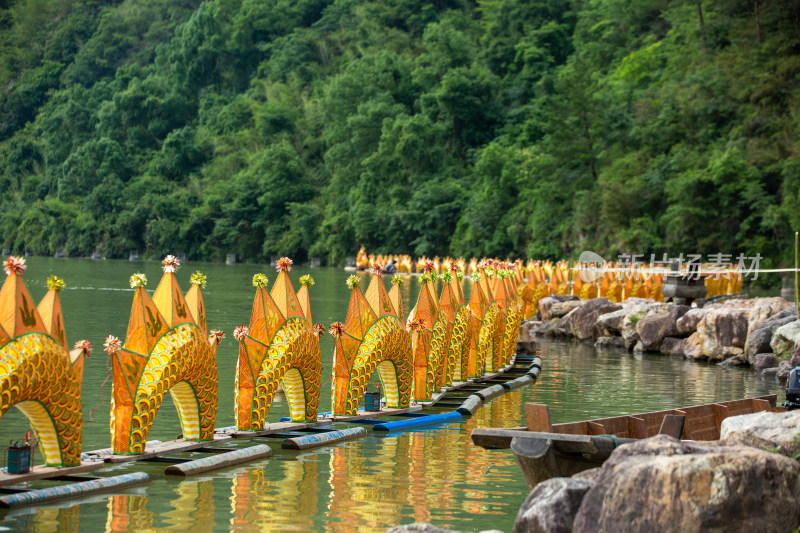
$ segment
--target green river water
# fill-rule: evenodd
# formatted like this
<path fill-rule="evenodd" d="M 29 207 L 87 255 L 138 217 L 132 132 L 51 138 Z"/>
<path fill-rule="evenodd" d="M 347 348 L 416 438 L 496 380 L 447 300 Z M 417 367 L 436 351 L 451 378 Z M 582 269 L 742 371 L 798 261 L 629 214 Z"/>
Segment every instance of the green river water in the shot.
<path fill-rule="evenodd" d="M 480 409 L 477 416 L 461 424 L 388 436 L 370 436 L 337 446 L 302 452 L 282 450 L 278 439 L 258 439 L 274 448 L 273 458 L 183 481 L 163 476 L 164 464 L 133 462 L 100 470 L 100 476 L 139 471 L 149 472 L 154 482 L 146 486 L 45 506 L 0 512 L 0 530 L 40 532 L 55 531 L 382 531 L 397 524 L 427 521 L 441 527 L 467 531 L 490 529 L 511 531 L 517 511 L 529 491 L 510 451 L 486 451 L 471 444 L 470 433 L 474 428 L 523 425 L 524 402 L 548 403 L 554 423 L 782 392 L 779 387 L 749 370 L 728 369 L 655 355 L 633 355 L 620 350 L 596 350 L 590 345 L 560 341 L 538 342 L 537 348 L 544 365 L 538 383 L 506 394 Z M 83 381 L 83 451 L 109 447 L 109 381 L 102 389 L 102 406 L 90 415 L 89 410 L 101 404 L 101 387 L 107 375 L 103 339 L 110 333 L 124 339 L 133 293 L 128 287 L 129 276 L 139 270 L 147 275 L 151 292 L 161 277 L 160 263 L 46 258 L 30 257 L 24 280 L 37 303 L 46 292 L 45 279 L 52 273 L 64 278 L 68 286 L 61 294 L 68 344 L 86 337 L 96 349 L 86 363 Z M 254 291 L 250 278 L 259 271 L 274 279 L 274 268 L 268 265 L 188 263 L 176 274 L 185 292 L 189 288 L 189 275 L 198 268 L 209 277 L 204 296 L 209 329 L 222 329 L 227 335 L 218 349 L 219 395 L 217 427 L 233 426 L 233 396 L 237 349 L 232 333 L 234 326 L 248 324 Z M 310 272 L 317 282 L 310 292 L 313 322 L 344 321 L 349 294 L 345 281 L 350 273 L 331 268 L 311 269 L 300 264 L 289 273 L 296 287 L 299 276 Z M 171 440 L 181 431 L 174 407 L 164 404 L 155 421 L 149 439 Z M 9 439 L 19 439 L 28 428 L 27 419 L 14 408 L 0 420 L 0 443 L 4 455 Z M 333 346 L 330 335 L 322 337 L 323 379 L 321 411 L 330 410 L 330 362 Z M 414 304 L 418 288 L 417 279 L 408 279 L 403 288 L 406 310 Z M 269 422 L 289 414 L 285 400 L 278 396 L 270 411 Z M 254 441 L 235 441 L 232 446 L 248 445 Z M 34 482 L 31 487 L 44 487 L 49 482 Z"/>

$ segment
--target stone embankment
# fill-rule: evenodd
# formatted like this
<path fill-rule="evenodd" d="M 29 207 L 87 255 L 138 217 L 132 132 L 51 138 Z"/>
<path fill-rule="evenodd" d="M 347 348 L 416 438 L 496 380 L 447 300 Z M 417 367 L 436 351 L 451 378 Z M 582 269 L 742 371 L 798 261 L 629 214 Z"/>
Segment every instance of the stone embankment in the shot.
<path fill-rule="evenodd" d="M 723 421 L 720 441 L 681 441 L 662 435 L 618 447 L 601 467 L 586 471 L 569 478 L 555 478 L 542 482 L 533 489 L 521 507 L 514 526 L 514 533 L 623 531 L 640 532 L 758 531 L 763 532 L 795 531 L 800 523 L 800 508 L 797 504 L 797 496 L 800 492 L 800 463 L 795 459 L 800 448 L 800 410 L 786 413 L 760 413 L 727 418 Z"/>
<path fill-rule="evenodd" d="M 594 343 L 597 348 L 617 347 L 637 352 L 655 352 L 670 356 L 721 364 L 725 366 L 750 366 L 766 377 L 784 384 L 791 368 L 800 363 L 800 326 L 794 305 L 779 297 L 728 300 L 720 303 L 711 303 L 699 308 L 638 298 L 632 298 L 618 304 L 603 298 L 580 300 L 573 296 L 552 296 L 540 300 L 537 316 L 521 325 L 520 343 L 530 342 L 536 337 L 563 337 Z"/>

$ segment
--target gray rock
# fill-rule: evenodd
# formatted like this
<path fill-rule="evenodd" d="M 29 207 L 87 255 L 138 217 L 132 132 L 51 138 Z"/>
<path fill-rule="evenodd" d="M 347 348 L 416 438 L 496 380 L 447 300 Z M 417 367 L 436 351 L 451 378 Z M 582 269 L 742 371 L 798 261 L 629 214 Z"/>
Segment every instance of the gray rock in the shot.
<path fill-rule="evenodd" d="M 535 331 L 535 336 L 547 337 L 551 337 L 555 336 L 555 329 L 558 325 L 559 319 L 553 319 L 545 322 L 541 322 Z"/>
<path fill-rule="evenodd" d="M 745 347 L 745 352 L 750 359 L 752 359 L 751 363 L 754 363 L 754 359 L 757 354 L 771 352 L 772 349 L 770 344 L 772 337 L 772 331 L 768 328 L 762 328 L 756 330 L 748 336 Z"/>
<path fill-rule="evenodd" d="M 697 324 L 697 330 L 702 348 L 702 354 L 712 360 L 723 360 L 729 352 L 724 351 L 724 347 L 734 347 L 743 348 L 747 336 L 748 320 L 748 311 L 739 309 L 723 309 L 713 309 Z"/>
<path fill-rule="evenodd" d="M 792 354 L 789 360 L 790 365 L 792 368 L 796 366 L 800 365 L 800 346 L 799 346 L 795 348 L 795 349 L 792 353 Z"/>
<path fill-rule="evenodd" d="M 776 451 L 788 457 L 793 457 L 800 452 L 800 410 L 779 413 L 764 411 L 752 414 L 728 417 L 722 421 L 720 432 L 720 440 L 730 443 L 736 439 L 736 443 L 744 443 L 768 451 Z"/>
<path fill-rule="evenodd" d="M 772 351 L 771 345 L 767 346 L 769 344 L 776 330 L 780 327 L 796 320 L 796 310 L 793 308 L 789 308 L 765 320 L 754 330 L 749 330 L 748 334 L 748 338 L 745 344 L 745 352 L 751 359 L 754 354 Z"/>
<path fill-rule="evenodd" d="M 538 312 L 541 318 L 541 321 L 546 322 L 552 319 L 551 313 L 551 309 L 553 305 L 571 300 L 578 300 L 578 298 L 573 296 L 564 296 L 552 295 L 539 300 L 538 306 Z"/>
<path fill-rule="evenodd" d="M 671 312 L 675 306 L 671 304 L 655 302 L 644 305 L 638 304 L 632 304 L 623 308 L 629 310 L 622 322 L 620 332 L 627 349 L 631 350 L 639 338 L 636 328 L 640 320 L 646 316 L 656 314 L 663 314 Z"/>
<path fill-rule="evenodd" d="M 748 333 L 751 333 L 760 328 L 766 320 L 792 307 L 790 303 L 784 299 L 779 297 L 769 297 L 767 298 L 755 298 L 751 300 L 752 302 L 748 318 Z"/>
<path fill-rule="evenodd" d="M 538 484 L 529 494 L 519 511 L 513 529 L 513 533 L 568 533 L 573 531 L 573 522 L 584 496 L 594 484 L 590 480 L 578 478 L 552 478 Z"/>
<path fill-rule="evenodd" d="M 571 300 L 563 302 L 558 302 L 552 305 L 550 310 L 550 314 L 551 318 L 559 318 L 563 317 L 575 309 L 583 305 L 584 301 L 578 300 Z"/>
<path fill-rule="evenodd" d="M 750 366 L 747 360 L 742 354 L 738 354 L 730 357 L 717 364 L 725 368 L 736 367 L 741 367 Z"/>
<path fill-rule="evenodd" d="M 744 446 L 727 446 L 714 442 L 679 441 L 667 436 L 661 435 L 617 448 L 601 468 L 591 489 L 585 494 L 573 524 L 575 532 L 618 531 L 634 532 L 741 531 L 778 532 L 790 531 L 800 524 L 800 507 L 797 503 L 797 496 L 800 492 L 800 463 L 783 456 Z"/>
<path fill-rule="evenodd" d="M 602 336 L 597 339 L 594 345 L 597 348 L 625 348 L 623 339 L 619 336 Z"/>
<path fill-rule="evenodd" d="M 775 376 L 776 382 L 782 386 L 786 386 L 788 378 L 790 372 L 793 367 L 789 361 L 781 361 L 778 366 L 778 370 Z"/>
<path fill-rule="evenodd" d="M 521 323 L 520 327 L 519 336 L 519 341 L 532 341 L 534 337 L 536 328 L 542 323 L 539 321 L 532 320 L 528 320 Z"/>
<path fill-rule="evenodd" d="M 621 333 L 622 323 L 626 315 L 630 312 L 629 308 L 622 307 L 623 309 L 600 315 L 597 320 L 596 324 L 600 330 L 607 336 Z"/>
<path fill-rule="evenodd" d="M 800 321 L 793 321 L 781 326 L 775 330 L 770 344 L 773 352 L 777 355 L 782 356 L 791 353 L 800 342 Z"/>
<path fill-rule="evenodd" d="M 681 342 L 681 351 L 686 359 L 693 359 L 697 360 L 707 358 L 703 353 L 701 341 L 699 332 L 695 332 Z"/>
<path fill-rule="evenodd" d="M 668 313 L 660 312 L 656 312 L 648 314 L 639 321 L 636 326 L 637 333 L 646 350 L 651 351 L 658 351 L 664 338 L 677 335 L 676 322 L 689 311 L 690 307 L 683 305 L 677 305 L 671 309 Z"/>
<path fill-rule="evenodd" d="M 639 339 L 636 327 L 638 323 L 647 313 L 646 308 L 633 308 L 632 311 L 626 314 L 622 322 L 621 333 L 626 349 L 631 350 Z"/>
<path fill-rule="evenodd" d="M 774 354 L 770 353 L 761 353 L 755 355 L 753 359 L 753 365 L 755 369 L 759 372 L 766 368 L 771 368 L 775 367 L 779 364 L 779 360 Z"/>
<path fill-rule="evenodd" d="M 710 310 L 694 308 L 691 309 L 677 320 L 676 324 L 677 334 L 680 336 L 686 336 L 690 335 L 696 331 L 697 325 Z"/>
<path fill-rule="evenodd" d="M 515 355 L 527 355 L 535 353 L 535 343 L 532 341 L 525 341 L 517 340 L 515 348 Z"/>
<path fill-rule="evenodd" d="M 576 308 L 559 321 L 558 327 L 564 329 L 567 335 L 575 337 L 580 340 L 594 340 L 598 337 L 600 332 L 596 325 L 597 317 L 603 314 L 618 310 L 622 307 L 611 302 L 605 298 L 596 298 L 587 301 L 581 306 Z"/>
<path fill-rule="evenodd" d="M 683 343 L 684 339 L 673 337 L 667 337 L 662 340 L 660 348 L 660 352 L 665 355 L 674 356 L 683 356 Z"/>
<path fill-rule="evenodd" d="M 768 380 L 772 381 L 776 381 L 776 376 L 779 369 L 776 365 L 776 367 L 766 368 L 761 371 L 761 377 Z"/>
<path fill-rule="evenodd" d="M 645 349 L 644 345 L 641 340 L 637 340 L 632 350 L 635 353 L 642 353 L 646 350 Z"/>

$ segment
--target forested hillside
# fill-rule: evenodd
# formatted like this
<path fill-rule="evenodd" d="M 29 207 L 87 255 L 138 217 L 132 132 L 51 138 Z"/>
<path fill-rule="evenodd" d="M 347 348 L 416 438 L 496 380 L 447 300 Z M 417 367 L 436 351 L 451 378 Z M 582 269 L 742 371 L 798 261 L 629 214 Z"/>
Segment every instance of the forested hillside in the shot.
<path fill-rule="evenodd" d="M 126 257 L 129 249 L 154 258 L 182 251 L 190 258 L 218 260 L 233 252 L 242 260 L 265 260 L 278 254 L 340 263 L 362 245 L 375 252 L 477 256 L 574 257 L 586 248 L 611 257 L 619 253 L 760 253 L 775 263 L 790 258 L 793 231 L 800 228 L 800 0 L 635 0 L 395 0 L 391 2 L 351 0 L 3 0 L 0 4 L 0 242 L 11 251 L 80 256 L 99 250 L 107 257 Z"/>

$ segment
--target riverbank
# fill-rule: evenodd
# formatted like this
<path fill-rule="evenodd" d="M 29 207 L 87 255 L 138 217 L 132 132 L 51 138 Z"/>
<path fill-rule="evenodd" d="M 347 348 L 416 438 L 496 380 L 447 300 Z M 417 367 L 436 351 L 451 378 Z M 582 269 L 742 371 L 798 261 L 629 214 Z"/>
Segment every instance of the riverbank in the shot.
<path fill-rule="evenodd" d="M 790 368 L 800 363 L 800 326 L 794 305 L 781 297 L 732 299 L 717 303 L 710 303 L 700 308 L 633 297 L 618 304 L 603 298 L 581 300 L 573 296 L 550 296 L 539 301 L 539 310 L 533 319 L 522 323 L 520 330 L 520 342 L 531 342 L 536 338 L 567 338 L 594 344 L 599 349 L 614 347 L 634 352 L 648 352 L 730 366 L 751 367 L 767 379 L 773 379 L 780 384 L 785 384 Z"/>

